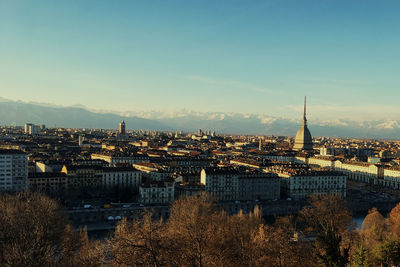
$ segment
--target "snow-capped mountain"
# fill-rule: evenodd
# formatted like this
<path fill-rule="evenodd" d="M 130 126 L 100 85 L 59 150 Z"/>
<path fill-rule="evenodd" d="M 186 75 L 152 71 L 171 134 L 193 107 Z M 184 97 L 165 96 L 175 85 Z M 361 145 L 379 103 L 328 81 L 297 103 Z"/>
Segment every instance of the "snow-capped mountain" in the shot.
<path fill-rule="evenodd" d="M 168 125 L 174 129 L 180 129 L 190 131 L 194 131 L 197 129 L 208 129 L 226 133 L 261 134 L 288 135 L 295 135 L 301 123 L 301 115 L 297 118 L 283 118 L 262 114 L 248 114 L 234 113 L 212 112 L 203 112 L 184 110 L 173 112 L 166 112 L 154 111 L 137 113 L 133 112 L 129 114 L 162 122 Z M 310 131 L 315 136 L 361 137 L 374 138 L 396 138 L 400 137 L 400 121 L 392 120 L 368 121 L 355 121 L 340 118 L 333 120 L 308 120 Z"/>
<path fill-rule="evenodd" d="M 22 126 L 27 122 L 39 124 L 55 125 L 63 127 L 110 128 L 117 128 L 120 121 L 124 119 L 129 129 L 172 130 L 197 131 L 197 129 L 212 130 L 218 133 L 247 134 L 274 135 L 285 135 L 294 136 L 300 126 L 302 117 L 300 113 L 298 118 L 287 118 L 272 116 L 265 114 L 245 114 L 229 112 L 205 112 L 186 110 L 173 111 L 168 112 L 162 111 L 131 111 L 127 112 L 97 111 L 90 111 L 82 106 L 64 107 L 46 104 L 30 103 L 0 99 L 0 124 L 5 125 L 17 124 Z M 361 137 L 372 138 L 388 138 L 395 139 L 400 138 L 400 120 L 355 121 L 339 118 L 332 120 L 320 120 L 309 118 L 308 122 L 309 128 L 313 136 Z"/>

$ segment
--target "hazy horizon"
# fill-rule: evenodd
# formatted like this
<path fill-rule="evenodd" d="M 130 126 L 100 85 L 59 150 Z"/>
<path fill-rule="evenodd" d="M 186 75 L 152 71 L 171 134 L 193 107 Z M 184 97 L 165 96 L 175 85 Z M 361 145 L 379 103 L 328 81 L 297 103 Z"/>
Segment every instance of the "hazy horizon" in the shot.
<path fill-rule="evenodd" d="M 245 113 L 196 111 L 187 109 L 176 111 L 142 111 L 116 112 L 101 110 L 92 110 L 81 105 L 70 106 L 18 101 L 11 101 L 0 97 L 0 116 L 2 125 L 23 125 L 28 122 L 36 124 L 43 124 L 66 128 L 81 128 L 116 129 L 121 120 L 126 120 L 127 129 L 140 130 L 138 129 L 177 131 L 182 130 L 192 132 L 201 129 L 213 130 L 219 133 L 233 134 L 278 135 L 294 136 L 301 124 L 302 110 L 297 112 L 295 116 L 287 118 L 280 116 L 274 116 L 270 114 L 255 114 Z M 357 121 L 339 117 L 329 120 L 322 120 L 313 116 L 313 108 L 307 116 L 309 128 L 313 136 L 320 136 L 362 138 L 397 139 L 400 134 L 400 120 L 393 120 L 385 119 L 381 120 Z"/>
<path fill-rule="evenodd" d="M 93 108 L 87 106 L 81 103 L 76 103 L 71 105 L 59 103 L 55 103 L 31 101 L 27 101 L 19 99 L 12 99 L 0 97 L 0 102 L 12 102 L 60 108 L 82 108 L 88 111 L 100 114 L 109 113 L 127 117 L 134 117 L 134 116 L 142 118 L 178 117 L 184 114 L 188 115 L 193 114 L 239 114 L 244 116 L 249 115 L 258 115 L 297 121 L 301 119 L 303 115 L 303 105 L 294 105 L 282 107 L 274 112 L 268 113 L 258 113 L 231 111 L 226 112 L 219 110 L 197 110 L 188 108 L 172 109 L 165 108 L 153 109 L 140 109 L 134 108 L 126 110 L 106 109 L 102 109 L 101 107 Z M 374 113 L 373 108 L 364 109 L 360 109 L 341 107 L 341 111 L 339 108 L 326 106 L 312 106 L 307 103 L 307 116 L 312 124 L 313 122 L 317 123 L 333 121 L 340 122 L 341 120 L 358 122 L 385 121 L 399 120 L 399 116 L 394 112 L 400 112 L 398 108 L 391 110 L 392 114 L 388 116 L 381 112 L 380 114 L 369 114 L 368 112 Z M 284 108 L 288 109 L 291 112 L 284 114 L 279 114 L 278 111 Z M 361 116 L 351 116 L 357 114 Z"/>

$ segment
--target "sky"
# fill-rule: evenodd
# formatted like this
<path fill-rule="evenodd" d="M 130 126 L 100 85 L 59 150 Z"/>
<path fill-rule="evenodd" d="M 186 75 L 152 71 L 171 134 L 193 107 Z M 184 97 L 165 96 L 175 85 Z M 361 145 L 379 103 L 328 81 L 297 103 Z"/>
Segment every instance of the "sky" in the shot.
<path fill-rule="evenodd" d="M 400 62 L 400 1 L 394 0 L 292 0 L 205 0 L 201 1 L 147 0 L 76 0 L 40 1 L 0 0 L 0 96 L 7 99 L 69 105 L 83 105 L 91 109 L 123 111 L 144 110 L 186 110 L 269 114 L 289 117 L 301 112 L 304 95 L 308 96 L 309 112 L 316 118 L 342 116 L 355 119 L 396 118 L 400 116 L 399 100 Z"/>

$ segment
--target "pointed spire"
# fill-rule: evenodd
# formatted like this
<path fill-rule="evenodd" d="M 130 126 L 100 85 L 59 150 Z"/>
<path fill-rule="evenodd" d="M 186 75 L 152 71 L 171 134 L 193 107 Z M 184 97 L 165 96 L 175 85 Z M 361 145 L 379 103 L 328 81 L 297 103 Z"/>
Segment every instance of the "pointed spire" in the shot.
<path fill-rule="evenodd" d="M 306 97 L 305 95 L 304 102 L 304 110 L 303 119 L 303 123 L 304 125 L 307 121 L 306 116 Z"/>

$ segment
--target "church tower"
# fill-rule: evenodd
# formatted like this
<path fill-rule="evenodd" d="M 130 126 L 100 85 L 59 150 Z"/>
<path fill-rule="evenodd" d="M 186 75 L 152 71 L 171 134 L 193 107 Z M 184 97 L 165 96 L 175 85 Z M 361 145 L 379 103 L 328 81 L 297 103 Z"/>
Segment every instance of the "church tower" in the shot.
<path fill-rule="evenodd" d="M 304 103 L 304 111 L 302 124 L 296 135 L 295 139 L 295 143 L 293 149 L 293 150 L 298 151 L 312 151 L 313 149 L 312 137 L 310 131 L 309 131 L 307 126 L 306 111 L 306 98 L 305 96 Z"/>

